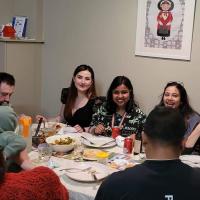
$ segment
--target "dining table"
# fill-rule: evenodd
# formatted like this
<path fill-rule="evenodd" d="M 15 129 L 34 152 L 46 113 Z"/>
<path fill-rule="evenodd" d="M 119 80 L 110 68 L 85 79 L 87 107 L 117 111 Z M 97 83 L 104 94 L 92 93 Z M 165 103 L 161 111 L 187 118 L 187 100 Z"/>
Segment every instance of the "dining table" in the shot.
<path fill-rule="evenodd" d="M 65 157 L 52 155 L 48 162 L 44 162 L 38 163 L 36 162 L 36 166 L 41 166 L 41 165 L 49 167 L 59 176 L 61 182 L 67 189 L 69 193 L 69 200 L 94 200 L 99 187 L 101 184 L 104 178 L 115 172 L 119 171 L 119 169 L 113 168 L 107 165 L 104 165 L 98 162 L 98 160 L 76 159 L 69 159 Z M 105 173 L 102 179 L 96 179 L 94 175 L 94 180 L 82 180 L 81 177 L 82 174 L 78 175 L 78 171 L 76 172 L 77 167 L 81 171 L 88 170 L 92 167 L 99 167 Z M 192 155 L 188 155 L 184 156 L 180 156 L 180 159 L 187 164 L 193 167 L 200 167 L 200 156 Z M 128 156 L 123 151 L 123 147 L 116 144 L 114 145 L 109 145 L 104 148 L 100 147 L 100 149 L 110 153 L 111 154 Z M 84 137 L 89 136 L 89 133 L 73 133 L 73 134 L 80 143 L 84 143 L 82 148 L 88 148 L 88 146 L 92 149 L 84 139 Z M 137 164 L 141 163 L 141 160 L 144 160 L 144 154 L 134 156 L 132 153 L 128 155 Z M 29 155 L 34 164 L 34 162 L 38 160 L 38 152 L 37 148 L 33 148 Z M 75 170 L 74 173 L 67 173 L 68 168 L 69 169 Z M 73 174 L 71 178 L 69 174 Z M 93 148 L 98 150 L 98 147 Z M 71 133 L 68 135 L 73 135 Z M 90 137 L 95 137 L 94 135 Z"/>
<path fill-rule="evenodd" d="M 69 199 L 72 200 L 93 200 L 95 197 L 98 189 L 104 178 L 104 177 L 100 180 L 91 180 L 87 181 L 81 179 L 81 177 L 80 176 L 80 180 L 72 178 L 66 175 L 66 173 L 67 169 L 68 169 L 85 168 L 85 166 L 90 166 L 94 168 L 96 167 L 101 169 L 101 170 L 105 171 L 105 178 L 114 172 L 118 171 L 118 170 L 102 164 L 97 161 L 99 160 L 75 159 L 68 159 L 65 157 L 52 155 L 49 161 L 47 162 L 38 162 L 38 152 L 37 148 L 31 148 L 33 149 L 29 153 L 30 158 L 35 166 L 45 166 L 49 167 L 59 176 L 60 180 L 62 183 L 67 189 L 69 193 Z M 123 148 L 116 145 L 116 143 L 113 145 L 109 145 L 104 148 L 100 147 L 101 150 L 107 152 L 116 154 L 123 155 Z M 80 142 L 84 140 L 82 136 L 84 137 L 90 135 L 89 133 L 70 133 L 64 135 L 69 136 L 73 134 L 78 141 Z M 92 148 L 89 146 L 82 144 L 83 148 L 92 149 L 99 149 L 98 147 Z"/>

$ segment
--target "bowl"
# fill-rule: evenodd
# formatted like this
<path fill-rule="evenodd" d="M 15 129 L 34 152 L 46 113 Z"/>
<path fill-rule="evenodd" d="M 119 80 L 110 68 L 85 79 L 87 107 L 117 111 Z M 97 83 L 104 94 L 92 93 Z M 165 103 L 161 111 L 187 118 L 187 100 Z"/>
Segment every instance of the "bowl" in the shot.
<path fill-rule="evenodd" d="M 53 135 L 55 136 L 51 136 L 47 138 L 46 137 L 46 142 L 52 147 L 53 151 L 58 152 L 62 152 L 64 153 L 72 150 L 74 147 L 76 143 L 76 142 L 75 138 L 74 138 L 70 136 L 70 137 L 66 135 Z M 67 141 L 71 140 L 73 141 L 68 144 L 63 144 L 63 141 Z"/>

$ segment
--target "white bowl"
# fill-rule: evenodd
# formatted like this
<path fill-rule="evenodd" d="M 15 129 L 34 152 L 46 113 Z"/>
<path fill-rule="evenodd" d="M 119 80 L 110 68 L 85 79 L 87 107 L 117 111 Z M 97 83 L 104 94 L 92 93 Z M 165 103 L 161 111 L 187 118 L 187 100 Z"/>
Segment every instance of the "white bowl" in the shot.
<path fill-rule="evenodd" d="M 69 136 L 65 135 L 53 135 L 55 136 L 51 136 L 47 138 L 46 137 L 46 142 L 52 147 L 53 151 L 58 152 L 67 152 L 73 149 L 76 143 L 76 142 L 75 138 L 71 137 L 70 135 L 70 139 L 71 138 L 75 141 L 69 144 L 53 144 L 55 141 L 56 140 L 64 139 L 65 138 L 69 137 Z"/>

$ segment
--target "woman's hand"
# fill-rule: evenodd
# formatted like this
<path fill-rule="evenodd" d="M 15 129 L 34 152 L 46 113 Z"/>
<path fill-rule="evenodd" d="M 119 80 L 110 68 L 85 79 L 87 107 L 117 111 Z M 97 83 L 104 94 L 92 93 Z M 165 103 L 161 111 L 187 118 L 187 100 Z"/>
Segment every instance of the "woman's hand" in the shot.
<path fill-rule="evenodd" d="M 97 125 L 94 131 L 95 134 L 103 134 L 105 132 L 105 128 L 102 124 L 98 124 L 100 125 Z"/>
<path fill-rule="evenodd" d="M 77 125 L 74 126 L 74 127 L 77 131 L 77 132 L 81 133 L 85 131 L 84 130 L 81 126 L 77 124 Z"/>

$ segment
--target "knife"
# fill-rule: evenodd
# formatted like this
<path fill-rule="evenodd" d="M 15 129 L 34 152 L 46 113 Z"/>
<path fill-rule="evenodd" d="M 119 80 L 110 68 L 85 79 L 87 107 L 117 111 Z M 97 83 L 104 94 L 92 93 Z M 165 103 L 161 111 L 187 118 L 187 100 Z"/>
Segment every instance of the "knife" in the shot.
<path fill-rule="evenodd" d="M 92 145 L 96 145 L 97 144 L 93 142 L 87 138 L 83 136 L 80 137 L 84 139 L 87 141 Z"/>
<path fill-rule="evenodd" d="M 111 143 L 112 143 L 116 142 L 113 140 L 108 142 L 107 142 L 100 145 L 98 145 L 98 147 L 102 147 Z"/>

